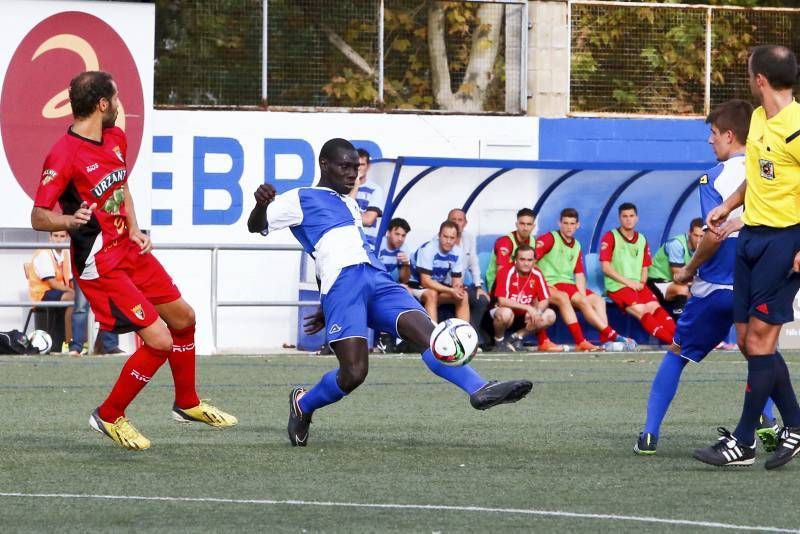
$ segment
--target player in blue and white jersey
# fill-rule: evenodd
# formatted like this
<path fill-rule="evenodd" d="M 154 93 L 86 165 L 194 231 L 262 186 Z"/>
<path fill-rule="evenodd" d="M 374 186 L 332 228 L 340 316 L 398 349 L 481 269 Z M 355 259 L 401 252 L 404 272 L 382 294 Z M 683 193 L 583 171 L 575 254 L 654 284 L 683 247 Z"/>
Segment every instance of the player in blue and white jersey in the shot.
<path fill-rule="evenodd" d="M 407 235 L 410 231 L 410 226 L 406 220 L 401 218 L 394 218 L 389 223 L 387 232 L 381 241 L 381 245 L 378 250 L 378 258 L 381 262 L 388 273 L 395 281 L 405 285 L 408 284 L 410 277 L 410 254 L 405 242 Z"/>
<path fill-rule="evenodd" d="M 445 304 L 454 304 L 456 317 L 466 321 L 470 320 L 469 298 L 463 283 L 463 250 L 456 242 L 458 238 L 458 225 L 451 221 L 444 221 L 440 226 L 438 235 L 418 248 L 411 257 L 411 280 L 409 284 L 415 297 L 422 302 L 426 310 L 434 322 L 438 322 L 438 306 Z"/>
<path fill-rule="evenodd" d="M 693 280 L 691 294 L 684 311 L 678 320 L 673 344 L 665 354 L 653 381 L 648 401 L 646 422 L 633 451 L 643 455 L 655 454 L 661 424 L 676 393 L 682 372 L 688 361 L 699 363 L 726 337 L 733 323 L 733 285 L 736 244 L 741 222 L 738 218 L 742 211 L 740 207 L 732 216 L 725 233 L 721 236 L 709 231 L 705 233 L 689 263 L 676 272 L 675 280 L 684 284 Z M 711 131 L 708 141 L 720 163 L 699 178 L 699 190 L 703 221 L 708 213 L 738 188 L 745 179 L 744 151 L 752 108 L 751 104 L 742 100 L 731 100 L 715 107 L 706 119 Z M 771 422 L 759 428 L 759 435 L 769 448 L 777 444 L 776 429 L 772 428 L 772 403 L 767 403 L 764 418 Z"/>
<path fill-rule="evenodd" d="M 354 197 L 362 213 L 361 218 L 364 229 L 364 233 L 370 246 L 374 247 L 381 219 L 386 201 L 386 197 L 383 188 L 378 184 L 368 178 L 368 173 L 370 165 L 370 156 L 369 152 L 362 148 L 358 148 L 359 162 L 358 175 Z"/>
<path fill-rule="evenodd" d="M 386 332 L 427 348 L 434 326 L 422 308 L 403 286 L 394 282 L 374 255 L 363 234 L 360 209 L 348 194 L 355 184 L 358 168 L 358 153 L 348 141 L 338 138 L 326 141 L 319 154 L 320 181 L 317 186 L 296 188 L 277 196 L 271 184 L 261 184 L 254 194 L 256 203 L 248 219 L 248 231 L 265 234 L 288 227 L 306 252 L 315 259 L 321 294 L 321 306 L 315 315 L 307 317 L 306 331 L 312 334 L 327 326 L 327 338 L 339 362 L 338 368 L 327 372 L 310 391 L 297 386 L 290 392 L 288 434 L 293 446 L 306 446 L 312 415 L 317 409 L 336 402 L 357 388 L 366 378 L 368 371 L 368 329 Z M 427 349 L 422 354 L 422 359 L 432 372 L 456 385 L 468 394 L 473 407 L 480 410 L 522 399 L 532 389 L 532 382 L 525 380 L 498 382 L 484 380 L 471 366 L 450 367 L 443 364 Z"/>

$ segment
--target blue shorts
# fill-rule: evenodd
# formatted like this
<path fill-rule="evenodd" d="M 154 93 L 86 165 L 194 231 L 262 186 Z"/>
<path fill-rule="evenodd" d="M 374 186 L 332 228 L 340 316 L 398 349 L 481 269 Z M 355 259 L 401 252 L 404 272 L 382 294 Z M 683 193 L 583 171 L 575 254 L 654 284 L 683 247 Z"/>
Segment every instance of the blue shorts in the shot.
<path fill-rule="evenodd" d="M 322 295 L 321 301 L 327 330 L 327 339 L 329 343 L 352 337 L 368 338 L 368 328 L 400 337 L 397 331 L 397 319 L 404 313 L 410 311 L 419 311 L 427 316 L 426 312 L 405 287 L 395 282 L 387 272 L 378 269 L 369 264 L 365 263 L 346 267 L 342 270 L 327 294 Z"/>
<path fill-rule="evenodd" d="M 737 242 L 736 261 L 734 281 L 734 322 L 746 324 L 751 316 L 773 325 L 780 325 L 794 320 L 793 301 L 800 287 L 800 274 L 791 272 L 794 256 L 800 248 L 800 224 L 786 228 L 777 228 L 745 226 L 740 232 Z"/>
<path fill-rule="evenodd" d="M 59 289 L 52 289 L 52 288 L 43 293 L 42 301 L 60 301 L 65 292 Z"/>
<path fill-rule="evenodd" d="M 691 296 L 677 322 L 674 340 L 680 347 L 680 355 L 685 358 L 698 363 L 722 341 L 726 339 L 733 322 L 733 309 L 734 292 L 727 289 L 718 289 L 703 297 Z"/>

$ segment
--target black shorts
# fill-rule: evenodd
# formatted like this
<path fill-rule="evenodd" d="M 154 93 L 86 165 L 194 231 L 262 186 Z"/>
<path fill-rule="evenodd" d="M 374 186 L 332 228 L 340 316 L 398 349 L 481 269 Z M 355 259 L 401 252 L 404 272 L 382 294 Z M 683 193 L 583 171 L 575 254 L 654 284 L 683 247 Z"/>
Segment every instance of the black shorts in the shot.
<path fill-rule="evenodd" d="M 792 271 L 794 256 L 800 249 L 800 224 L 785 228 L 774 228 L 758 226 L 746 226 L 741 230 L 737 241 L 736 262 L 734 278 L 734 322 L 746 324 L 751 316 L 773 325 L 786 324 L 794 319 L 793 303 L 796 295 L 800 289 L 800 274 Z"/>

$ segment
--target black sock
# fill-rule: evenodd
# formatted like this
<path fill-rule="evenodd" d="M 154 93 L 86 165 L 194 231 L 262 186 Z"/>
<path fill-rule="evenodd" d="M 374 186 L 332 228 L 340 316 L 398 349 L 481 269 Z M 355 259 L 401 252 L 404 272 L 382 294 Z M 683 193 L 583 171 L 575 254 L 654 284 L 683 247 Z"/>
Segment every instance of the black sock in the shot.
<path fill-rule="evenodd" d="M 800 426 L 800 407 L 798 404 L 797 398 L 792 386 L 790 376 L 785 361 L 780 353 L 776 351 L 775 368 L 775 382 L 771 396 L 772 396 L 776 406 L 781 414 L 784 425 L 793 427 Z"/>
<path fill-rule="evenodd" d="M 767 399 L 773 391 L 775 384 L 775 367 L 776 354 L 767 355 L 752 355 L 747 358 L 748 368 L 747 386 L 740 420 L 733 434 L 741 444 L 750 446 L 754 444 L 755 438 L 755 430 L 759 422 L 760 416 Z"/>

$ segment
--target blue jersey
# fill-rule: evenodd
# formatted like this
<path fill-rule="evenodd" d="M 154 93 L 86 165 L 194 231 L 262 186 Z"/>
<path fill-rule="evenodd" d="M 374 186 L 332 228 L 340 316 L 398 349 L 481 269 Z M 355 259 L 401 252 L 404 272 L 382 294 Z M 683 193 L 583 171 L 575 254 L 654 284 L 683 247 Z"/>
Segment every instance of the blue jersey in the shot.
<path fill-rule="evenodd" d="M 704 220 L 712 209 L 718 206 L 739 187 L 745 179 L 745 159 L 743 154 L 738 154 L 719 164 L 701 177 L 699 187 L 702 216 Z M 704 281 L 714 285 L 732 286 L 736 252 L 737 232 L 728 237 L 721 245 L 717 252 L 705 263 L 700 267 L 698 275 Z M 742 208 L 738 208 L 730 214 L 729 218 L 741 217 Z"/>
<path fill-rule="evenodd" d="M 386 270 L 395 281 L 399 281 L 400 264 L 398 259 L 398 255 L 401 251 L 410 257 L 408 250 L 404 243 L 399 249 L 391 249 L 388 244 L 386 237 L 384 237 L 381 242 L 378 253 L 378 259 L 383 265 Z"/>
<path fill-rule="evenodd" d="M 440 247 L 438 236 L 434 238 L 421 246 L 411 257 L 411 282 L 420 283 L 420 272 L 430 275 L 432 280 L 452 287 L 452 278 L 461 276 L 463 272 L 462 259 L 462 248 L 457 244 L 448 252 L 443 252 Z"/>
<path fill-rule="evenodd" d="M 317 275 L 321 281 L 321 293 L 327 293 L 345 267 L 368 262 L 382 271 L 383 267 L 374 255 L 363 233 L 361 221 L 361 212 L 355 200 L 325 187 L 304 187 L 291 190 L 277 196 L 267 209 L 268 232 L 288 227 L 307 253 L 315 259 Z"/>
<path fill-rule="evenodd" d="M 355 199 L 361 211 L 364 212 L 369 208 L 377 212 L 378 216 L 372 225 L 364 228 L 364 232 L 370 245 L 374 245 L 380 223 L 383 210 L 386 200 L 384 192 L 382 187 L 371 180 L 367 180 L 365 183 L 360 185 L 357 191 Z"/>

